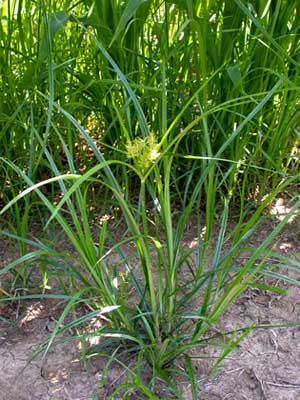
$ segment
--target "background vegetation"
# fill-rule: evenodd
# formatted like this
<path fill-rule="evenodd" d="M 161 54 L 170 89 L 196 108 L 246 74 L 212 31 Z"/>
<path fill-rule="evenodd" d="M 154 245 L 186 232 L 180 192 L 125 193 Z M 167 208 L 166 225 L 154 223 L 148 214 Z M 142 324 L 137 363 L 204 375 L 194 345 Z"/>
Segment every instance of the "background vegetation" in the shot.
<path fill-rule="evenodd" d="M 294 194 L 298 185 L 300 33 L 300 6 L 297 1 L 234 0 L 226 1 L 193 0 L 161 1 L 156 0 L 50 1 L 2 1 L 0 8 L 0 116 L 1 170 L 0 191 L 2 235 L 18 245 L 19 255 L 1 271 L 7 300 L 15 300 L 14 289 L 38 287 L 43 297 L 54 296 L 68 302 L 46 349 L 71 327 L 83 340 L 89 335 L 103 336 L 103 345 L 113 345 L 107 364 L 114 359 L 121 363 L 125 352 L 137 354 L 136 368 L 128 371 L 128 383 L 118 388 L 126 399 L 133 391 L 152 399 L 164 397 L 153 390 L 158 377 L 166 383 L 165 398 L 181 397 L 170 376 L 181 371 L 189 377 L 194 398 L 199 398 L 188 349 L 209 343 L 211 327 L 236 297 L 250 285 L 257 285 L 257 279 L 272 272 L 268 259 L 271 241 L 289 219 L 288 215 L 261 244 L 258 249 L 247 249 L 246 240 L 257 229 L 267 207 L 279 192 L 293 188 Z M 220 362 L 251 328 L 244 328 L 240 332 L 228 332 L 220 342 Z M 198 230 L 198 244 L 194 253 L 182 247 L 186 226 L 192 215 Z M 94 317 L 103 314 L 107 323 L 91 333 L 83 333 L 82 327 Z M 127 225 L 123 238 L 115 237 L 116 225 L 106 221 L 103 216 L 122 218 Z M 63 324 L 66 315 L 84 302 L 87 313 L 76 314 L 71 324 Z M 236 229 L 227 230 L 229 211 L 232 202 L 238 215 Z M 59 249 L 56 236 L 63 231 L 73 250 Z M 235 255 L 246 249 L 252 254 L 244 265 L 235 265 Z M 32 221 L 39 222 L 42 235 L 33 239 L 30 234 Z M 186 371 L 176 370 L 173 361 L 181 357 L 185 360 Z M 128 242 L 134 242 L 138 263 L 125 249 Z M 150 379 L 145 379 L 142 373 L 145 363 L 150 367 Z M 292 194 L 292 214 L 298 206 L 298 196 Z M 4 284 L 7 272 L 14 276 L 12 285 Z M 41 282 L 31 281 L 36 270 L 40 272 Z M 50 290 L 54 280 L 58 282 L 59 292 Z M 219 226 L 217 237 L 212 237 L 215 224 Z M 262 281 L 260 286 L 279 292 Z M 289 264 L 278 256 L 278 263 Z"/>

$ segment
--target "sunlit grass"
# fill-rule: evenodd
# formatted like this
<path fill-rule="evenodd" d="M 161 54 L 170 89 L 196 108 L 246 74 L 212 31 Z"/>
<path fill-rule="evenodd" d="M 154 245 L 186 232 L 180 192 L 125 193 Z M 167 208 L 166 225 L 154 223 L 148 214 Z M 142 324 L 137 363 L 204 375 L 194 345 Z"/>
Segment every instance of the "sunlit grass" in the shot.
<path fill-rule="evenodd" d="M 207 345 L 210 340 L 210 330 L 235 299 L 260 278 L 273 271 L 269 261 L 272 241 L 298 209 L 299 203 L 296 195 L 270 236 L 254 249 L 248 249 L 247 241 L 259 226 L 267 209 L 281 191 L 298 184 L 299 114 L 299 8 L 296 1 L 268 2 L 258 1 L 255 6 L 238 0 L 222 2 L 202 1 L 171 2 L 130 0 L 126 2 L 108 0 L 101 2 L 4 2 L 0 7 L 0 84 L 3 95 L 0 100 L 1 186 L 1 217 L 5 226 L 0 232 L 19 245 L 19 257 L 3 268 L 1 274 L 12 272 L 15 277 L 13 286 L 30 287 L 27 265 L 34 261 L 42 277 L 42 297 L 53 296 L 68 302 L 44 350 L 55 343 L 61 335 L 71 330 L 84 340 L 94 336 L 118 358 L 118 351 L 138 354 L 136 369 L 128 370 L 128 385 L 117 388 L 116 392 L 135 389 L 149 398 L 158 399 L 154 384 L 160 379 L 176 399 L 181 395 L 171 378 L 175 373 L 174 361 L 183 356 L 194 399 L 198 398 L 189 352 L 191 348 Z M 43 230 L 60 227 L 73 250 L 58 249 L 50 241 L 29 239 L 30 224 L 38 219 Z M 116 241 L 107 220 L 95 226 L 92 210 L 95 206 L 109 216 L 113 207 L 117 207 L 127 228 L 124 238 Z M 253 327 L 228 333 L 229 341 L 220 341 L 221 353 L 217 365 Z M 183 246 L 187 224 L 191 220 L 197 224 L 198 236 L 188 250 Z M 239 205 L 237 226 L 228 233 L 231 200 Z M 88 312 L 64 325 L 64 318 L 84 303 Z M 94 333 L 81 330 L 99 315 L 105 321 Z M 247 249 L 251 255 L 244 265 L 235 265 L 236 256 Z M 59 284 L 60 292 L 50 294 L 48 284 L 50 274 Z M 145 362 L 153 373 L 148 383 L 144 382 L 141 375 Z M 124 248 L 130 242 L 133 246 L 133 255 L 129 257 Z M 260 287 L 273 291 L 285 292 L 262 283 Z M 111 252 L 118 255 L 115 265 L 107 255 Z M 220 229 L 217 239 L 213 235 L 216 224 Z M 286 264 L 290 261 L 278 257 L 278 263 Z M 254 197 L 252 213 L 248 203 Z M 278 277 L 285 279 L 283 271 Z"/>

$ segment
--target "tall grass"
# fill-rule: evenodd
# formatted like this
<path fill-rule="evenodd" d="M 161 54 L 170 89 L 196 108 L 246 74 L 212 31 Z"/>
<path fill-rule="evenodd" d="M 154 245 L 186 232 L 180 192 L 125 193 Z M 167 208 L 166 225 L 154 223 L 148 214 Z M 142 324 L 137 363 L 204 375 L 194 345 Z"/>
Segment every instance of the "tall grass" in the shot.
<path fill-rule="evenodd" d="M 1 275 L 12 271 L 16 277 L 14 285 L 28 286 L 30 279 L 27 268 L 30 261 L 39 266 L 43 279 L 42 295 L 68 299 L 68 303 L 45 348 L 58 341 L 59 334 L 80 329 L 95 317 L 105 315 L 105 324 L 90 333 L 81 332 L 79 336 L 84 342 L 90 336 L 100 336 L 103 349 L 115 346 L 109 361 L 119 358 L 119 353 L 138 354 L 135 368 L 128 369 L 130 382 L 115 389 L 124 393 L 136 390 L 153 399 L 162 394 L 155 393 L 155 384 L 159 378 L 166 383 L 167 396 L 180 397 L 180 391 L 172 381 L 177 359 L 183 356 L 194 399 L 198 396 L 188 350 L 213 343 L 221 349 L 218 364 L 253 327 L 243 327 L 241 331 L 223 333 L 230 339 L 223 341 L 211 334 L 211 328 L 240 294 L 273 269 L 268 263 L 271 242 L 288 221 L 289 214 L 256 249 L 248 249 L 247 241 L 263 219 L 265 209 L 279 192 L 298 182 L 299 96 L 299 7 L 297 2 L 253 2 L 247 6 L 239 0 L 225 2 L 197 1 L 170 2 L 130 0 L 126 2 L 116 1 L 97 2 L 7 2 L 1 6 L 0 46 L 0 80 L 3 96 L 0 106 L 1 171 L 3 171 L 0 217 L 7 217 L 1 234 L 19 243 L 20 255 L 0 271 Z M 72 246 L 70 252 L 39 240 L 29 240 L 30 222 L 38 211 L 42 229 L 58 225 Z M 94 216 L 89 210 L 96 205 L 110 213 L 112 204 L 118 205 L 127 227 L 124 238 L 116 241 L 108 223 L 93 225 Z M 193 251 L 183 247 L 186 228 L 190 219 L 198 224 L 197 248 Z M 231 199 L 240 204 L 237 227 L 227 232 Z M 64 325 L 65 316 L 84 302 L 90 311 Z M 246 213 L 248 199 L 258 195 L 262 202 L 252 216 Z M 59 281 L 60 294 L 46 294 L 50 277 Z M 235 265 L 236 255 L 246 250 L 251 254 L 243 266 Z M 146 363 L 153 373 L 147 383 L 141 374 Z M 134 243 L 135 262 L 126 252 L 127 243 Z M 261 287 L 282 293 L 280 289 L 261 283 Z M 213 234 L 216 223 L 220 228 L 216 239 Z M 300 205 L 297 201 L 290 214 Z"/>
<path fill-rule="evenodd" d="M 207 131 L 203 123 L 195 125 L 193 136 L 182 141 L 179 150 L 195 155 L 210 156 L 209 148 L 214 154 L 233 131 L 280 78 L 287 83 L 285 91 L 278 94 L 256 118 L 227 148 L 224 158 L 249 163 L 266 168 L 266 173 L 252 174 L 248 187 L 251 192 L 259 185 L 263 193 L 265 185 L 276 185 L 281 179 L 280 175 L 296 169 L 295 150 L 298 146 L 298 134 L 299 114 L 297 110 L 298 88 L 299 11 L 296 2 L 252 2 L 248 8 L 240 1 L 218 2 L 187 1 L 177 4 L 154 1 L 142 2 L 130 1 L 126 3 L 105 1 L 101 3 L 84 1 L 74 4 L 70 2 L 44 3 L 34 8 L 30 2 L 14 3 L 8 2 L 2 5 L 1 30 L 2 83 L 4 94 L 1 109 L 1 140 L 10 159 L 15 159 L 14 149 L 18 149 L 17 157 L 41 178 L 44 168 L 39 153 L 40 145 L 34 141 L 30 126 L 40 130 L 46 128 L 47 140 L 51 140 L 58 159 L 64 161 L 56 135 L 49 135 L 49 122 L 44 110 L 49 105 L 36 96 L 36 88 L 56 100 L 89 130 L 108 158 L 121 158 L 128 139 L 148 134 L 149 127 L 160 138 L 164 137 L 168 122 L 168 141 L 177 136 L 177 132 L 204 113 L 215 108 L 206 121 Z M 78 168 L 89 161 L 96 162 L 96 158 L 88 159 L 86 149 L 82 148 L 77 134 L 68 123 L 63 133 Z M 133 97 L 122 85 L 120 78 L 95 40 L 99 41 L 119 67 L 139 101 L 140 106 L 132 101 Z M 234 167 L 227 180 L 230 190 L 235 191 L 241 175 L 239 168 Z M 194 163 L 177 161 L 184 177 Z M 209 80 L 199 96 L 197 89 Z M 190 104 L 182 114 L 182 108 L 190 99 Z M 270 180 L 269 168 L 275 172 Z M 143 118 L 139 106 L 144 110 L 145 120 Z"/>

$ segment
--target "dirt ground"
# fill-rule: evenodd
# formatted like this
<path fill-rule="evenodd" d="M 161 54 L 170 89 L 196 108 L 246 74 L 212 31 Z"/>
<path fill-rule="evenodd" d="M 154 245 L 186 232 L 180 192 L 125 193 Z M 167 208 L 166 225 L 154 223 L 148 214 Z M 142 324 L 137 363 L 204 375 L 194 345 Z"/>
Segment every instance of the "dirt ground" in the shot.
<path fill-rule="evenodd" d="M 73 341 L 51 348 L 46 357 L 40 356 L 28 363 L 33 352 L 42 341 L 47 338 L 54 328 L 56 319 L 60 317 L 61 305 L 55 300 L 31 300 L 21 305 L 0 305 L 0 400 L 105 400 L 114 385 L 122 380 L 120 369 L 112 367 L 104 385 L 101 381 L 104 363 L 100 358 L 95 358 L 87 366 L 82 362 L 79 343 Z M 254 330 L 222 364 L 221 368 L 212 376 L 210 375 L 212 360 L 218 354 L 215 348 L 206 348 L 199 353 L 193 352 L 196 376 L 201 395 L 198 399 L 217 400 L 300 400 L 300 326 L 287 329 Z M 300 323 L 300 286 L 279 283 L 289 291 L 286 296 L 250 288 L 236 301 L 220 321 L 220 329 L 233 329 L 256 321 L 260 324 Z M 274 245 L 275 249 L 283 254 L 300 261 L 300 222 L 298 217 L 281 232 Z M 267 221 L 253 240 L 254 246 L 273 229 L 276 214 Z M 182 382 L 183 400 L 191 400 L 191 392 L 188 382 Z M 0 245 L 1 265 L 8 259 L 8 250 L 3 240 Z M 300 273 L 293 271 L 292 276 L 296 279 L 300 279 Z M 193 237 L 192 229 L 188 240 L 192 243 Z"/>

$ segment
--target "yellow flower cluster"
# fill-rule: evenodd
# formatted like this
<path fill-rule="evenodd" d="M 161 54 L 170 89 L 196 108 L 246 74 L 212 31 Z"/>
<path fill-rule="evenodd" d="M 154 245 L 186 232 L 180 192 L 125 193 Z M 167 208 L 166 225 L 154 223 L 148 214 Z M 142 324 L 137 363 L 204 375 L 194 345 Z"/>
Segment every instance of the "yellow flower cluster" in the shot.
<path fill-rule="evenodd" d="M 134 160 L 134 164 L 137 170 L 144 174 L 145 174 L 153 162 L 157 160 L 160 154 L 159 151 L 159 147 L 155 136 L 152 132 L 150 135 L 144 138 L 139 137 L 129 142 L 126 146 L 126 150 L 128 158 L 132 158 Z"/>

